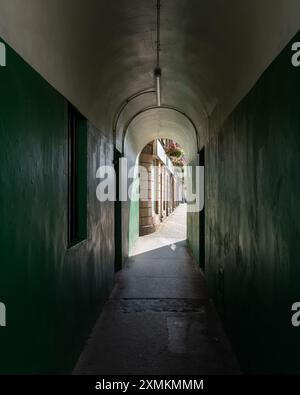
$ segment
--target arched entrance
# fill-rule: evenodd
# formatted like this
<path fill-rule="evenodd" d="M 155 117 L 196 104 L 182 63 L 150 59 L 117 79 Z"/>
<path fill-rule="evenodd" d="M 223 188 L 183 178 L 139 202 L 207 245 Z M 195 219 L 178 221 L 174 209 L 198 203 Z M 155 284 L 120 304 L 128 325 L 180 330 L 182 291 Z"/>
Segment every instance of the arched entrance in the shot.
<path fill-rule="evenodd" d="M 143 149 L 139 156 L 139 189 L 140 193 L 139 204 L 139 236 L 143 236 L 148 235 L 157 231 L 162 222 L 173 213 L 180 203 L 183 203 L 184 195 L 184 176 L 183 167 L 185 163 L 184 152 L 180 146 L 172 140 L 166 139 L 160 139 L 149 142 Z"/>
<path fill-rule="evenodd" d="M 198 141 L 195 126 L 191 120 L 184 114 L 169 108 L 151 108 L 146 111 L 142 111 L 132 118 L 131 123 L 128 123 L 122 134 L 118 134 L 123 140 L 124 157 L 127 159 L 129 167 L 135 166 L 138 167 L 140 154 L 149 142 L 156 141 L 163 139 L 175 141 L 181 146 L 184 151 L 187 164 L 191 166 L 198 166 Z M 140 233 L 139 225 L 139 202 L 135 201 L 130 201 L 123 204 L 122 218 L 123 224 L 123 245 L 125 248 L 125 255 L 129 255 Z M 170 207 L 165 206 L 163 210 L 165 213 L 169 211 Z M 188 216 L 199 216 L 199 213 L 192 213 Z M 192 229 L 193 233 L 198 232 L 199 235 L 199 229 Z"/>

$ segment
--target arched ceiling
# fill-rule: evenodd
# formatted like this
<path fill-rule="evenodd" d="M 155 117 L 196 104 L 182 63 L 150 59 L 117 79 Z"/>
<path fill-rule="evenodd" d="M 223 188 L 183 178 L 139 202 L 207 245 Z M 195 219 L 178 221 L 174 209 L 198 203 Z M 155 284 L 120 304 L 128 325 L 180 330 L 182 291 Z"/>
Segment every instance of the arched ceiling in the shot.
<path fill-rule="evenodd" d="M 30 64 L 104 133 L 112 138 L 113 120 L 118 109 L 125 100 L 136 92 L 154 87 L 153 70 L 155 66 L 156 14 L 156 0 L 53 0 L 49 1 L 33 0 L 0 0 L 0 35 Z M 254 84 L 261 74 L 300 28 L 300 0 L 162 0 L 161 27 L 162 103 L 182 109 L 193 119 L 200 133 L 200 146 L 206 141 L 211 130 L 215 130 Z M 118 129 L 118 145 L 120 145 L 120 132 L 131 115 L 154 103 L 154 96 L 144 95 L 128 105 L 120 118 Z M 151 120 L 148 115 L 143 127 L 149 129 L 147 125 Z M 173 129 L 174 121 L 169 124 Z"/>
<path fill-rule="evenodd" d="M 159 109 L 150 109 L 141 113 L 134 118 L 125 132 L 124 151 L 126 157 L 134 160 L 146 145 L 151 141 L 162 138 L 173 139 L 182 146 L 188 161 L 192 161 L 197 153 L 197 142 L 195 130 L 190 121 L 183 115 L 171 109 L 163 108 Z"/>

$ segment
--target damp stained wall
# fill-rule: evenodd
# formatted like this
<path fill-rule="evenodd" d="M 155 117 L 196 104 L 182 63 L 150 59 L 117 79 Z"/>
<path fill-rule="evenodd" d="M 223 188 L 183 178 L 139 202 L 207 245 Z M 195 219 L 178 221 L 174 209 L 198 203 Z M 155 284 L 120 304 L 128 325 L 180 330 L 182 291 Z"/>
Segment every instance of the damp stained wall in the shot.
<path fill-rule="evenodd" d="M 200 239 L 200 226 L 199 219 L 200 217 L 199 212 L 187 211 L 187 236 L 188 244 L 193 255 L 196 261 L 200 265 L 202 265 L 202 262 L 200 262 L 200 247 L 199 243 Z M 189 163 L 192 173 L 192 182 L 193 192 L 197 191 L 196 190 L 196 166 L 198 166 L 198 158 Z M 188 206 L 190 209 L 194 202 L 188 202 Z"/>
<path fill-rule="evenodd" d="M 114 267 L 114 203 L 100 203 L 96 197 L 96 170 L 100 165 L 111 164 L 113 159 L 113 147 L 110 141 L 88 122 L 87 139 L 88 150 L 87 167 L 88 171 L 87 178 L 88 204 L 87 211 L 88 239 L 71 249 L 67 248 L 68 154 L 67 105 L 66 100 L 46 82 L 11 49 L 7 46 L 7 66 L 0 68 L 0 256 L 0 301 L 7 306 L 7 327 L 0 329 L 0 373 L 70 373 L 101 306 L 112 288 Z"/>
<path fill-rule="evenodd" d="M 291 326 L 291 305 L 300 300 L 300 69 L 291 65 L 291 42 L 283 52 L 265 72 L 252 90 L 228 118 L 218 135 L 206 145 L 206 276 L 244 372 L 249 373 L 300 373 L 300 330 Z M 299 33 L 292 42 L 300 40 Z"/>
<path fill-rule="evenodd" d="M 132 199 L 128 199 L 128 201 L 122 203 L 122 224 L 123 228 L 122 237 L 122 247 L 123 251 L 122 253 L 123 265 L 127 258 L 131 253 L 136 242 L 139 236 L 139 200 L 136 194 L 138 193 L 139 189 L 138 165 L 138 161 L 139 155 L 135 155 L 129 156 L 128 154 L 127 158 L 128 162 L 127 161 L 128 167 L 127 169 L 128 173 L 128 186 L 132 192 Z"/>
<path fill-rule="evenodd" d="M 128 200 L 127 202 L 122 202 L 122 266 L 128 257 L 131 253 L 136 242 L 139 236 L 139 201 Z M 133 183 L 138 186 L 138 180 Z"/>

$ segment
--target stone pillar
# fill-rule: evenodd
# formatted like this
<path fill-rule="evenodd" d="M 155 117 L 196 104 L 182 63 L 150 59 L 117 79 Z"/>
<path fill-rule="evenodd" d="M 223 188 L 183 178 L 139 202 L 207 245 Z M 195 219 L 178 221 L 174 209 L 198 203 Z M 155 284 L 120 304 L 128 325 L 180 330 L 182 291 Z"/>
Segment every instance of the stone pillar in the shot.
<path fill-rule="evenodd" d="M 152 199 L 156 199 L 156 196 L 152 196 L 154 190 L 155 195 L 155 188 L 153 189 L 154 176 L 153 161 L 154 163 L 153 150 L 153 143 L 146 146 L 140 155 L 139 165 L 141 166 L 146 170 L 141 172 L 140 177 L 140 194 L 142 198 L 147 197 L 147 201 L 140 199 L 140 216 L 139 231 L 140 237 L 155 232 L 160 223 L 160 219 L 153 209 L 153 203 Z"/>
<path fill-rule="evenodd" d="M 141 153 L 139 163 L 147 172 L 142 171 L 140 174 L 140 193 L 141 197 L 140 204 L 140 236 L 152 233 L 156 229 L 153 227 L 152 210 L 152 184 L 151 186 L 152 178 L 152 174 L 151 170 L 152 162 L 152 154 L 148 154 L 145 150 Z M 146 202 L 144 199 L 147 197 Z"/>

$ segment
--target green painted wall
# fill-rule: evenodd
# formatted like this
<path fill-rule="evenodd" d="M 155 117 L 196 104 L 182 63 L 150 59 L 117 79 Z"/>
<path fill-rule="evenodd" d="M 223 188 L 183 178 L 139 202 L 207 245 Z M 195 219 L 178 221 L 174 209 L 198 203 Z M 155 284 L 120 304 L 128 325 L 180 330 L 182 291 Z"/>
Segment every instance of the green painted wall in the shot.
<path fill-rule="evenodd" d="M 130 154 L 127 154 L 128 175 L 133 176 L 132 169 L 136 172 L 134 178 L 128 177 L 128 187 L 134 192 L 133 195 L 135 198 L 122 203 L 122 258 L 123 264 L 131 253 L 134 246 L 139 236 L 139 201 L 137 197 L 139 189 L 139 180 L 137 176 L 138 167 L 134 167 L 138 165 L 138 155 L 134 152 L 130 152 Z"/>
<path fill-rule="evenodd" d="M 187 238 L 189 246 L 197 263 L 200 265 L 200 237 L 199 230 L 200 232 L 199 219 L 199 213 L 197 212 L 188 212 L 187 215 Z M 195 166 L 199 166 L 198 165 L 197 159 L 188 165 L 192 166 L 193 192 L 197 191 L 196 190 L 196 171 Z"/>
<path fill-rule="evenodd" d="M 7 305 L 7 328 L 0 328 L 0 373 L 69 373 L 73 367 L 79 352 L 101 306 L 112 288 L 114 265 L 114 206 L 110 203 L 100 204 L 96 198 L 96 171 L 99 165 L 113 163 L 113 148 L 111 143 L 89 124 L 88 133 L 87 185 L 88 189 L 88 240 L 71 249 L 67 250 L 67 187 L 68 183 L 67 158 L 67 106 L 65 100 L 12 50 L 7 46 L 7 67 L 0 69 L 0 220 L 0 301 Z"/>
<path fill-rule="evenodd" d="M 291 326 L 291 304 L 300 300 L 300 94 L 300 69 L 291 66 L 291 44 L 284 51 L 266 71 L 249 94 L 240 104 L 226 122 L 218 135 L 206 146 L 206 275 L 244 371 L 254 373 L 300 373 L 300 330 Z M 300 33 L 293 41 L 300 41 Z"/>
<path fill-rule="evenodd" d="M 187 237 L 189 246 L 197 263 L 200 264 L 200 259 L 199 240 L 199 214 L 197 213 L 188 213 L 187 216 Z"/>
<path fill-rule="evenodd" d="M 139 193 L 140 185 L 138 171 L 138 167 L 136 167 L 135 172 L 136 172 L 135 177 L 135 178 L 130 180 L 132 188 L 133 193 L 132 194 L 132 199 L 129 203 L 130 207 L 129 224 L 129 253 L 131 253 L 134 246 L 139 236 L 139 205 L 140 207 L 139 200 Z M 139 160 L 136 160 L 136 164 L 134 165 L 138 166 L 139 164 Z"/>
<path fill-rule="evenodd" d="M 130 201 L 130 208 L 129 229 L 129 253 L 131 253 L 134 246 L 139 236 L 139 202 L 134 201 Z"/>

